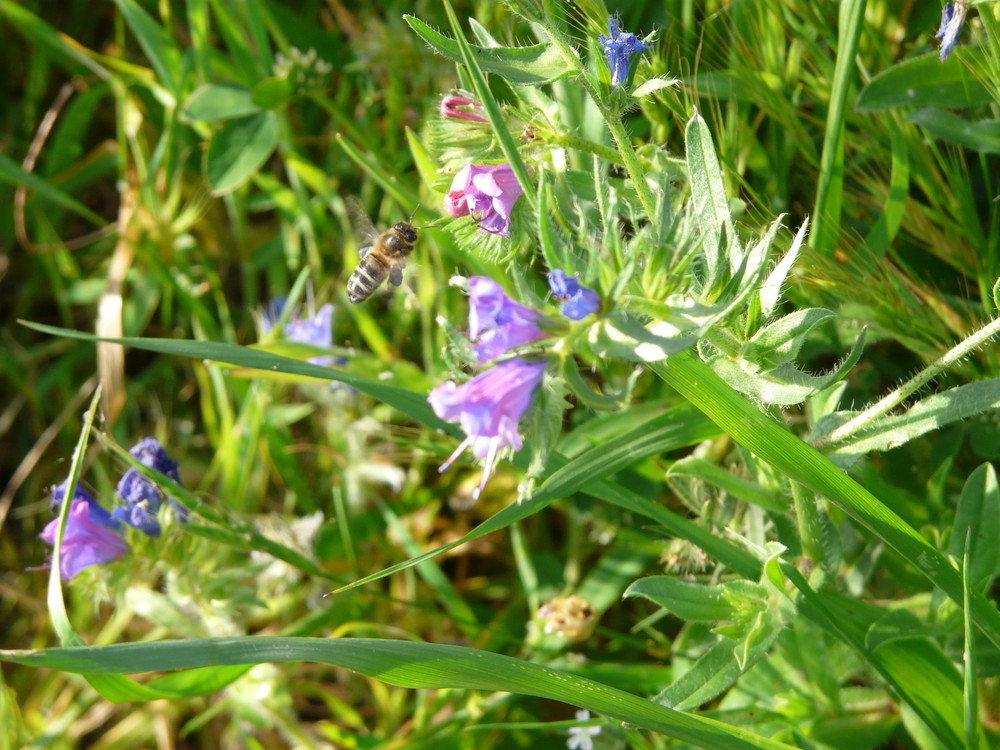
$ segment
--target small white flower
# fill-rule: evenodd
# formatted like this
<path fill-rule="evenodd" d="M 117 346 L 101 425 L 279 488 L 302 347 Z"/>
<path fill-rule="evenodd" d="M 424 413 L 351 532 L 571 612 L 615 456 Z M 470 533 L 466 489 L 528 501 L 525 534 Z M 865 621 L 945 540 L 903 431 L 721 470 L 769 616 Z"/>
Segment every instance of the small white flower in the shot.
<path fill-rule="evenodd" d="M 590 726 L 588 727 L 573 727 L 569 729 L 569 738 L 566 743 L 569 750 L 593 750 L 594 746 L 592 737 L 599 735 L 601 731 L 601 727 L 597 726 Z M 575 712 L 576 721 L 584 722 L 590 720 L 590 714 L 589 710 L 584 709 Z"/>

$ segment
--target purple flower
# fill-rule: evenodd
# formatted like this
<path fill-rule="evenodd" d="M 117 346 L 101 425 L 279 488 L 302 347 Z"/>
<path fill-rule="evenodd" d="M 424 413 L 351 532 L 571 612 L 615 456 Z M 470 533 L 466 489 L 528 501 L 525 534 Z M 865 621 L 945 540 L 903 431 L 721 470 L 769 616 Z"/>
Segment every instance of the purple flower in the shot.
<path fill-rule="evenodd" d="M 939 60 L 944 63 L 958 43 L 958 39 L 962 32 L 968 11 L 968 3 L 964 0 L 960 0 L 956 2 L 947 2 L 943 9 L 941 26 L 935 36 L 940 42 Z"/>
<path fill-rule="evenodd" d="M 327 303 L 309 317 L 301 317 L 298 310 L 294 310 L 283 330 L 284 340 L 310 345 L 319 348 L 331 348 L 333 344 L 333 333 L 332 324 L 333 306 Z M 262 335 L 269 334 L 280 317 L 286 304 L 286 298 L 279 297 L 272 300 L 260 318 L 260 327 Z M 319 355 L 306 360 L 310 363 L 321 366 L 346 365 L 346 359 L 327 355 Z"/>
<path fill-rule="evenodd" d="M 511 300 L 497 282 L 487 277 L 476 276 L 469 279 L 470 294 L 469 335 L 474 342 L 473 349 L 476 360 L 481 363 L 495 359 L 511 349 L 544 337 L 538 325 L 538 313 Z"/>
<path fill-rule="evenodd" d="M 60 575 L 63 580 L 70 580 L 84 568 L 92 565 L 105 563 L 121 557 L 129 550 L 128 544 L 113 530 L 119 526 L 116 521 L 84 491 L 78 488 L 71 503 L 60 551 Z M 59 523 L 58 518 L 47 524 L 40 537 L 44 543 L 54 546 Z M 65 483 L 61 489 L 65 497 Z"/>
<path fill-rule="evenodd" d="M 583 286 L 579 282 L 579 274 L 569 277 L 561 270 L 556 269 L 549 274 L 548 281 L 554 297 L 563 303 L 561 311 L 564 316 L 572 320 L 580 320 L 589 315 L 600 311 L 601 301 L 596 291 Z"/>
<path fill-rule="evenodd" d="M 546 362 L 529 363 L 518 357 L 501 363 L 461 385 L 448 381 L 432 390 L 428 400 L 437 416 L 447 421 L 459 423 L 467 437 L 440 468 L 443 473 L 466 448 L 471 448 L 475 458 L 486 459 L 480 486 L 473 493 L 473 499 L 478 499 L 496 463 L 500 449 L 509 447 L 519 451 L 523 443 L 518 429 L 519 421 L 530 404 L 546 368 Z"/>
<path fill-rule="evenodd" d="M 162 531 L 157 517 L 163 500 L 163 494 L 157 486 L 134 468 L 130 468 L 125 473 L 117 486 L 117 493 L 122 503 L 112 511 L 111 517 L 134 527 L 151 537 L 158 537 Z M 140 441 L 130 450 L 130 454 L 145 466 L 163 474 L 180 485 L 180 480 L 177 461 L 172 460 L 157 440 L 150 437 Z M 172 499 L 168 498 L 178 519 L 183 523 L 188 517 L 188 510 Z"/>
<path fill-rule="evenodd" d="M 457 94 L 449 94 L 444 96 L 441 102 L 439 111 L 441 116 L 446 118 L 485 123 L 489 121 L 485 118 L 475 113 L 471 109 L 483 107 L 480 103 Z"/>
<path fill-rule="evenodd" d="M 509 164 L 479 166 L 470 164 L 457 173 L 444 200 L 445 211 L 454 218 L 472 215 L 483 231 L 507 237 L 509 233 L 509 222 L 512 209 L 522 190 Z"/>
<path fill-rule="evenodd" d="M 651 48 L 637 38 L 636 34 L 620 31 L 621 20 L 619 16 L 609 16 L 608 27 L 610 32 L 607 37 L 600 35 L 598 40 L 604 48 L 608 64 L 611 71 L 611 86 L 624 86 L 629 76 L 630 58 L 633 53 L 640 53 Z"/>

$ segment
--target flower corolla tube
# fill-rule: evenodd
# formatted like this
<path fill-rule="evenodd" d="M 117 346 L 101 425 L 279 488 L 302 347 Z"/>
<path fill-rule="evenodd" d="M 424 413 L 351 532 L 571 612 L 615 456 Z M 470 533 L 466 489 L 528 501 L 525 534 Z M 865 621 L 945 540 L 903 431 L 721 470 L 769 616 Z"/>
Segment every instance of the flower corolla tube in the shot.
<path fill-rule="evenodd" d="M 489 122 L 486 118 L 472 111 L 477 108 L 483 108 L 481 104 L 466 97 L 456 94 L 448 94 L 442 98 L 439 110 L 440 115 L 445 118 L 484 123 Z"/>
<path fill-rule="evenodd" d="M 501 450 L 508 447 L 519 451 L 523 444 L 518 428 L 520 420 L 528 408 L 544 374 L 547 362 L 527 362 L 519 357 L 499 363 L 460 386 L 449 380 L 431 391 L 428 400 L 437 416 L 446 421 L 459 423 L 467 437 L 439 469 L 444 472 L 466 448 L 471 448 L 474 456 L 485 461 L 481 482 L 473 494 L 474 500 L 478 498 L 494 468 Z"/>
<path fill-rule="evenodd" d="M 128 545 L 117 532 L 121 525 L 84 490 L 78 487 L 71 502 L 60 550 L 60 575 L 63 580 L 70 580 L 88 566 L 107 563 L 120 557 L 128 551 Z M 44 543 L 54 546 L 60 520 L 56 518 L 47 524 L 40 536 Z M 65 499 L 66 482 L 52 490 L 53 503 L 60 505 Z"/>
<path fill-rule="evenodd" d="M 538 314 L 533 310 L 510 299 L 497 282 L 487 277 L 475 276 L 469 278 L 469 335 L 473 343 L 473 350 L 476 360 L 481 363 L 495 359 L 510 350 L 539 339 L 545 336 L 538 324 Z"/>

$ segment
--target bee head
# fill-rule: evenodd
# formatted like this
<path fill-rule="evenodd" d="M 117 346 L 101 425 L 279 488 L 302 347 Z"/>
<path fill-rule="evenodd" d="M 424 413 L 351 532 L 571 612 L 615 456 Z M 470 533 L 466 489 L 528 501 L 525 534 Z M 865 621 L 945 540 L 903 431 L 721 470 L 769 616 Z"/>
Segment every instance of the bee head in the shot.
<path fill-rule="evenodd" d="M 408 243 L 414 243 L 417 239 L 417 231 L 410 223 L 401 221 L 394 224 L 394 229 L 401 234 Z"/>

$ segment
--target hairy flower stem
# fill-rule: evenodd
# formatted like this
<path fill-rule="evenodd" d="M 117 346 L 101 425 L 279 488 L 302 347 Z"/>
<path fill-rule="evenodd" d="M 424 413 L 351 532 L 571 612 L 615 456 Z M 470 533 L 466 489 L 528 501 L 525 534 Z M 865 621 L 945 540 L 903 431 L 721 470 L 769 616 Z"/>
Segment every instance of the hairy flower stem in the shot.
<path fill-rule="evenodd" d="M 592 99 L 603 117 L 618 149 L 620 160 L 615 160 L 623 165 L 633 183 L 640 202 L 649 220 L 653 221 L 657 215 L 655 199 L 645 179 L 645 175 L 640 162 L 618 113 L 614 112 L 606 106 L 600 94 L 582 70 L 577 79 Z M 549 38 L 558 49 L 570 68 L 580 70 L 580 57 L 558 31 L 549 23 L 545 23 L 544 28 Z"/>
<path fill-rule="evenodd" d="M 609 147 L 569 133 L 565 131 L 560 131 L 537 129 L 537 133 L 546 143 L 590 153 L 613 163 L 624 166 L 624 160 L 617 150 Z"/>
<path fill-rule="evenodd" d="M 962 358 L 1000 333 L 1000 317 L 998 317 L 951 349 L 944 355 L 877 402 L 815 443 L 815 447 L 820 449 L 844 440 L 865 429 L 941 373 L 956 364 Z"/>

